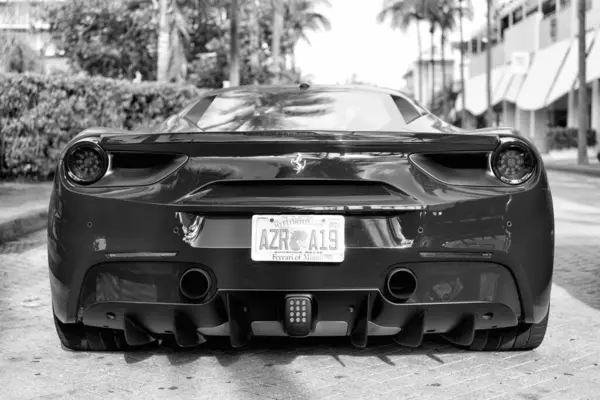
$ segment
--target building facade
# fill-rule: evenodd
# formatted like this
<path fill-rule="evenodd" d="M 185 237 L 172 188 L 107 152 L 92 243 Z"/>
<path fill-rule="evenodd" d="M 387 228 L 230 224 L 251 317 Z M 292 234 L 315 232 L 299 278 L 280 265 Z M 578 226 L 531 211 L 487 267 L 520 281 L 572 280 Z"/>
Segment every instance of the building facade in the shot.
<path fill-rule="evenodd" d="M 477 120 L 487 112 L 486 67 L 486 50 L 489 42 L 492 55 L 492 104 L 496 118 L 493 125 L 513 126 L 520 132 L 534 140 L 541 151 L 546 151 L 546 133 L 550 127 L 578 127 L 578 115 L 577 93 L 578 85 L 578 39 L 577 0 L 501 0 L 495 2 L 492 39 L 487 39 L 487 27 L 483 26 L 465 43 L 469 65 L 464 94 L 466 111 L 470 117 L 467 126 L 477 126 Z M 590 102 L 583 106 L 588 108 L 588 126 L 600 133 L 600 1 L 587 0 L 586 9 L 587 83 Z M 462 111 L 462 99 L 458 98 L 456 112 Z"/>
<path fill-rule="evenodd" d="M 55 70 L 63 70 L 67 68 L 66 62 L 57 51 L 51 40 L 51 36 L 48 32 L 48 25 L 42 22 L 40 16 L 45 7 L 53 3 L 63 2 L 67 0 L 0 0 L 0 39 L 6 42 L 15 39 L 28 45 L 38 58 L 42 68 L 42 72 L 50 73 Z M 9 67 L 4 63 L 0 63 L 0 70 L 5 70 Z"/>
<path fill-rule="evenodd" d="M 433 50 L 433 56 L 430 48 L 422 52 L 420 59 L 415 60 L 409 67 L 407 71 L 403 76 L 405 83 L 404 91 L 425 106 L 430 107 L 432 102 L 432 96 L 442 91 L 444 82 L 446 83 L 446 87 L 456 89 L 455 84 L 456 70 L 459 64 L 456 50 L 449 46 L 445 49 L 443 56 L 440 47 L 434 45 Z"/>

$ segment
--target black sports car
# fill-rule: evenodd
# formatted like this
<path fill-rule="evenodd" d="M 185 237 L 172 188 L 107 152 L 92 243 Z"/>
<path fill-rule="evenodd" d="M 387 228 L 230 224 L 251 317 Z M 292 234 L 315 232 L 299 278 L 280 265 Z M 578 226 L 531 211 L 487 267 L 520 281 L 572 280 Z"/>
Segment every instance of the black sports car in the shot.
<path fill-rule="evenodd" d="M 149 132 L 126 132 L 103 128 L 85 129 L 67 145 L 57 170 L 50 204 L 48 253 L 55 325 L 63 346 L 77 350 L 123 350 L 165 341 L 186 347 L 200 344 L 214 336 L 229 336 L 232 347 L 244 346 L 254 336 L 349 336 L 352 345 L 365 347 L 369 336 L 390 335 L 401 345 L 419 347 L 425 334 L 440 334 L 454 344 L 477 350 L 535 349 L 542 343 L 548 321 L 554 250 L 554 221 L 551 194 L 541 158 L 531 142 L 508 129 L 461 130 L 440 120 L 400 92 L 359 86 L 301 86 L 241 87 L 211 91 Z"/>

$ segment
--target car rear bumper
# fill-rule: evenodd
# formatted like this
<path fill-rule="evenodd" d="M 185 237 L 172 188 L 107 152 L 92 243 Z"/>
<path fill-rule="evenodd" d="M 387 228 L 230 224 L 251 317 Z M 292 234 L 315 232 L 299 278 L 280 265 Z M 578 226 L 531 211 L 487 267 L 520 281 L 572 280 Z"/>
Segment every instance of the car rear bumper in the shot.
<path fill-rule="evenodd" d="M 376 267 L 368 273 L 362 267 L 363 279 L 351 272 L 360 270 L 364 258 L 353 257 L 345 263 L 346 273 L 339 273 L 339 266 L 260 265 L 254 275 L 261 278 L 262 286 L 251 282 L 252 289 L 243 286 L 244 276 L 229 277 L 229 285 L 222 286 L 214 269 L 202 264 L 158 262 L 107 262 L 96 265 L 86 274 L 80 295 L 77 320 L 86 325 L 127 331 L 129 319 L 146 335 L 157 337 L 185 330 L 188 338 L 194 331 L 206 336 L 231 336 L 232 342 L 241 343 L 246 336 L 287 336 L 285 325 L 285 298 L 290 295 L 311 296 L 313 304 L 309 336 L 350 336 L 359 343 L 369 336 L 398 335 L 409 333 L 408 343 L 419 345 L 423 334 L 432 333 L 450 334 L 468 323 L 471 330 L 509 327 L 517 325 L 522 315 L 516 284 L 508 269 L 499 264 L 488 262 L 422 262 L 402 265 L 401 270 L 413 272 L 417 286 L 403 298 L 394 297 L 389 291 L 390 272 L 398 271 L 398 264 L 378 271 Z M 187 298 L 181 291 L 181 277 L 191 269 L 204 271 L 211 281 L 204 297 L 196 299 Z M 185 319 L 184 328 L 176 321 Z M 236 289 L 230 287 L 237 281 Z"/>
<path fill-rule="evenodd" d="M 150 316 L 162 306 L 172 309 L 202 308 L 199 304 L 181 298 L 178 283 L 183 271 L 191 267 L 207 268 L 216 282 L 211 295 L 222 301 L 227 293 L 261 292 L 266 299 L 266 293 L 334 293 L 345 302 L 343 307 L 332 311 L 334 315 L 348 309 L 353 300 L 346 295 L 356 292 L 372 292 L 388 308 L 399 314 L 428 309 L 451 310 L 455 301 L 465 305 L 464 311 L 448 317 L 450 326 L 480 302 L 508 307 L 519 322 L 533 323 L 541 321 L 546 315 L 549 303 L 553 265 L 554 236 L 551 197 L 546 189 L 527 190 L 521 193 L 430 205 L 424 210 L 397 212 L 371 210 L 368 215 L 346 214 L 346 248 L 344 262 L 337 264 L 252 262 L 249 238 L 251 215 L 207 215 L 197 236 L 187 238 L 181 215 L 168 206 L 76 194 L 63 189 L 54 191 L 50 205 L 48 252 L 53 305 L 56 316 L 63 323 L 86 322 L 86 313 L 111 302 L 129 306 L 141 303 Z M 403 304 L 394 305 L 384 298 L 386 276 L 397 267 L 409 268 L 418 279 L 417 292 L 422 289 L 431 291 L 434 285 L 453 283 L 459 278 L 464 289 L 453 299 L 423 302 L 423 293 Z M 482 297 L 481 291 L 483 273 L 497 275 L 497 298 Z M 272 317 L 252 317 L 251 322 L 280 321 L 274 309 Z M 319 313 L 314 322 L 345 321 L 338 316 L 323 318 Z M 401 323 L 382 322 L 383 326 L 399 329 Z M 316 299 L 320 310 L 332 302 Z M 247 305 L 251 309 L 258 308 L 254 300 Z M 213 328 L 224 325 L 226 321 L 206 327 Z M 340 323 L 336 331 L 343 331 Z"/>
<path fill-rule="evenodd" d="M 517 326 L 518 316 L 510 307 L 502 303 L 479 301 L 475 302 L 417 303 L 394 304 L 389 302 L 376 290 L 360 290 L 339 292 L 331 291 L 303 293 L 313 296 L 315 313 L 308 336 L 349 336 L 359 344 L 366 343 L 367 336 L 383 336 L 394 335 L 408 345 L 419 346 L 425 334 L 441 333 L 452 338 L 458 332 L 465 334 L 465 324 L 471 332 L 477 330 Z M 155 338 L 171 335 L 178 337 L 194 336 L 198 333 L 204 336 L 230 336 L 232 343 L 245 344 L 248 337 L 255 336 L 288 336 L 283 319 L 285 292 L 247 292 L 221 291 L 208 302 L 201 305 L 156 303 L 106 302 L 94 304 L 83 311 L 82 320 L 85 325 L 124 330 L 127 337 L 136 336 L 130 332 L 130 321 L 134 322 L 135 330 Z"/>

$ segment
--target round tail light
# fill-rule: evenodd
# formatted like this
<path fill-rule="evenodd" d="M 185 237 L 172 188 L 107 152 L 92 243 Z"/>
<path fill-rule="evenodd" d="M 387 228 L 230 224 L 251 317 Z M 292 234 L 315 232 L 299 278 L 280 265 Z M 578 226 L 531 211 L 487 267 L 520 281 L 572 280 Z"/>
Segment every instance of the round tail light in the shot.
<path fill-rule="evenodd" d="M 516 142 L 507 142 L 499 147 L 492 156 L 491 161 L 491 168 L 495 175 L 502 181 L 507 184 L 516 185 L 524 183 L 533 176 L 536 165 L 535 157 L 532 151 L 524 144 Z"/>
<path fill-rule="evenodd" d="M 70 179 L 79 184 L 88 185 L 98 181 L 106 172 L 108 168 L 108 157 L 105 151 L 95 142 L 84 141 L 75 144 L 67 153 L 64 159 L 64 163 L 67 175 Z"/>

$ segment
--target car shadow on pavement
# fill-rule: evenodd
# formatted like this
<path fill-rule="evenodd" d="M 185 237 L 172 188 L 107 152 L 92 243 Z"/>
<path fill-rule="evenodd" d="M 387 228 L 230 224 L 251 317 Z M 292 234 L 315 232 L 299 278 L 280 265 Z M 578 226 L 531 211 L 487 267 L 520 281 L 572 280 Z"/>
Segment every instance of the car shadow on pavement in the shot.
<path fill-rule="evenodd" d="M 155 365 L 154 357 L 166 357 L 174 369 L 173 373 L 178 370 L 185 371 L 185 379 L 193 384 L 197 379 L 203 379 L 199 386 L 215 384 L 209 380 L 222 380 L 224 384 L 231 385 L 241 392 L 276 398 L 310 398 L 315 391 L 315 385 L 332 385 L 332 382 L 343 382 L 344 387 L 354 386 L 356 391 L 360 389 L 360 383 L 351 378 L 358 370 L 387 367 L 391 370 L 403 370 L 407 363 L 400 361 L 398 357 L 411 356 L 423 356 L 427 359 L 419 362 L 435 366 L 444 364 L 443 355 L 465 353 L 465 350 L 453 345 L 434 335 L 427 335 L 422 345 L 417 348 L 409 348 L 398 345 L 389 337 L 377 337 L 369 338 L 368 346 L 361 350 L 352 346 L 348 337 L 340 337 L 293 339 L 285 337 L 255 338 L 246 347 L 235 349 L 231 348 L 228 337 L 213 337 L 201 346 L 190 349 L 176 349 L 159 346 L 151 350 L 128 352 L 124 353 L 125 362 L 129 364 L 149 362 Z M 207 365 L 220 365 L 222 373 L 218 368 L 210 368 L 216 375 L 211 378 L 203 376 L 207 370 Z"/>
<path fill-rule="evenodd" d="M 424 355 L 441 364 L 445 363 L 438 355 L 461 353 L 466 351 L 451 344 L 437 335 L 427 335 L 419 348 L 411 348 L 398 345 L 389 337 L 377 337 L 369 338 L 368 346 L 362 350 L 352 346 L 348 337 L 313 338 L 295 339 L 284 337 L 256 337 L 247 346 L 237 349 L 231 347 L 227 337 L 212 337 L 203 345 L 191 348 L 175 348 L 158 345 L 151 349 L 124 353 L 125 361 L 129 364 L 142 362 L 152 357 L 166 357 L 172 366 L 177 366 L 191 363 L 203 357 L 213 357 L 222 367 L 230 367 L 240 362 L 244 362 L 250 359 L 261 360 L 267 360 L 263 366 L 268 367 L 291 364 L 297 357 L 314 356 L 329 356 L 342 367 L 346 366 L 340 357 L 376 357 L 383 362 L 391 366 L 395 365 L 394 361 L 390 359 L 388 355 Z"/>
<path fill-rule="evenodd" d="M 189 349 L 182 348 L 176 349 L 158 346 L 150 350 L 127 352 L 123 355 L 126 363 L 144 365 L 145 361 L 153 366 L 163 364 L 153 358 L 166 358 L 173 368 L 166 374 L 177 376 L 178 388 L 186 382 L 204 390 L 219 385 L 238 391 L 244 399 L 250 392 L 261 398 L 312 398 L 318 386 L 330 387 L 338 382 L 348 390 L 362 390 L 361 383 L 353 378 L 359 371 L 386 368 L 401 371 L 408 365 L 399 359 L 408 356 L 427 357 L 422 361 L 409 361 L 432 366 L 444 364 L 444 355 L 466 352 L 434 335 L 427 335 L 422 345 L 416 349 L 398 345 L 389 337 L 371 337 L 365 349 L 353 348 L 348 337 L 291 339 L 286 337 L 255 338 L 246 346 L 235 350 L 230 346 L 228 337 L 213 337 L 201 346 Z"/>

